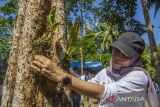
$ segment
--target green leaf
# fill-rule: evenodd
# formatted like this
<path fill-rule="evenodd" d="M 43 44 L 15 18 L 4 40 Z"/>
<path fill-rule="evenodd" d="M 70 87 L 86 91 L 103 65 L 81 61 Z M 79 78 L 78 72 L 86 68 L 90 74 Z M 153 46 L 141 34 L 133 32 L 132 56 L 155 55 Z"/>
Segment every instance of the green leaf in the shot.
<path fill-rule="evenodd" d="M 69 45 L 74 45 L 77 41 L 79 30 L 79 22 L 77 20 L 74 24 L 74 26 L 71 26 L 70 30 L 69 41 L 68 39 Z"/>
<path fill-rule="evenodd" d="M 52 24 L 51 29 L 51 30 L 53 33 L 56 29 L 61 23 L 59 22 Z"/>
<path fill-rule="evenodd" d="M 50 13 L 47 17 L 47 19 L 49 23 L 51 26 L 55 23 L 55 19 L 56 9 L 53 8 L 50 12 Z"/>

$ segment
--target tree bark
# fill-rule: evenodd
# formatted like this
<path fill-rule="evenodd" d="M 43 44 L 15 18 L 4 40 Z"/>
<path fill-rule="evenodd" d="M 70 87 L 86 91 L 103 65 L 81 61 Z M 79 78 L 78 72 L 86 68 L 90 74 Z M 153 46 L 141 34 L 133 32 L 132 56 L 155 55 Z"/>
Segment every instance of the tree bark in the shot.
<path fill-rule="evenodd" d="M 52 7 L 51 5 L 52 5 L 56 3 L 57 12 L 56 10 L 56 16 L 57 21 L 61 22 L 61 24 L 53 36 L 53 45 L 52 43 L 53 48 L 52 50 L 54 54 L 53 55 L 53 59 L 57 59 L 61 62 L 62 68 L 64 69 L 68 68 L 68 63 L 65 59 L 65 52 L 67 47 L 66 36 L 65 10 L 64 5 L 64 0 L 51 1 L 49 0 L 26 0 L 24 1 L 20 0 L 19 3 L 19 10 L 17 16 L 17 20 L 16 25 L 14 29 L 13 36 L 13 41 L 12 48 L 10 52 L 9 64 L 5 80 L 3 91 L 2 103 L 2 107 L 54 107 L 52 106 L 59 107 L 64 107 L 71 106 L 69 101 L 68 100 L 69 96 L 67 97 L 65 93 L 62 91 L 61 95 L 56 94 L 59 92 L 59 91 L 56 84 L 52 82 L 38 73 L 33 71 L 29 66 L 29 58 L 31 54 L 31 53 L 34 49 L 34 47 L 33 43 L 36 38 L 39 37 L 45 33 L 47 28 L 46 19 L 47 21 L 47 16 Z M 59 100 L 54 100 L 53 97 L 57 98 L 57 96 L 60 97 Z M 62 104 L 62 100 L 64 100 L 66 104 Z"/>
<path fill-rule="evenodd" d="M 54 37 L 52 44 L 53 42 L 52 47 L 53 45 L 53 50 L 59 50 L 54 52 L 53 53 L 53 57 L 55 58 L 57 57 L 59 61 L 63 61 L 65 58 L 65 54 L 67 47 L 67 36 L 66 21 L 66 17 L 65 8 L 65 4 L 64 0 L 52 0 L 52 7 L 56 8 L 56 14 L 55 18 L 57 22 L 60 22 L 60 24 L 58 28 L 56 30 L 52 36 L 53 36 L 53 39 Z M 63 54 L 61 53 L 62 51 L 63 53 Z M 65 67 L 66 66 L 62 67 L 65 68 Z"/>
<path fill-rule="evenodd" d="M 160 57 L 158 53 L 157 48 L 155 41 L 154 35 L 151 22 L 149 14 L 149 9 L 148 9 L 146 0 L 141 0 L 141 3 L 143 10 L 144 17 L 147 28 L 148 36 L 150 45 L 151 53 L 151 59 L 157 73 L 160 73 Z"/>
<path fill-rule="evenodd" d="M 38 105 L 42 107 L 42 106 L 46 106 L 51 107 L 50 100 L 49 96 L 46 96 L 40 88 L 41 88 L 42 84 L 36 82 L 37 79 L 41 78 L 41 76 L 37 74 L 34 74 L 32 70 L 30 69 L 29 64 L 28 58 L 32 49 L 32 43 L 34 39 L 38 36 L 42 35 L 45 31 L 44 31 L 46 24 L 45 26 L 46 20 L 46 16 L 48 15 L 50 8 L 50 1 L 44 0 L 36 1 L 28 0 L 26 4 L 26 13 L 24 22 L 24 27 L 22 28 L 23 32 L 20 39 L 19 40 L 19 46 L 20 44 L 19 50 L 19 54 L 17 59 L 18 71 L 17 69 L 16 82 L 14 92 L 14 94 L 12 106 L 15 107 L 23 107 L 38 106 Z M 37 76 L 36 78 L 34 77 Z M 43 86 L 42 89 L 44 88 Z"/>
<path fill-rule="evenodd" d="M 17 14 L 18 14 L 16 24 L 14 27 L 13 33 L 13 37 L 12 48 L 11 48 L 9 57 L 8 66 L 5 78 L 3 89 L 2 103 L 1 106 L 4 107 L 2 106 L 10 107 L 12 106 L 13 92 L 14 94 L 15 81 L 17 70 L 17 60 L 19 48 L 19 39 L 22 34 L 22 29 L 24 25 L 24 21 L 26 8 L 26 4 L 27 0 L 21 1 L 23 0 L 20 0 L 19 3 L 19 10 Z"/>
<path fill-rule="evenodd" d="M 69 61 L 67 59 L 66 52 L 67 46 L 68 48 L 67 41 L 67 36 L 66 19 L 65 2 L 65 0 L 52 0 L 52 7 L 56 9 L 56 13 L 55 18 L 57 22 L 60 22 L 60 24 L 56 30 L 52 35 L 53 40 L 52 43 L 52 59 L 55 60 L 55 59 L 57 60 L 60 67 L 65 71 L 69 71 Z M 58 97 L 61 97 L 61 99 L 58 98 L 58 100 L 56 97 L 53 99 L 55 103 L 54 105 L 59 105 L 61 107 L 71 107 L 72 103 L 70 95 L 70 90 L 66 89 L 68 90 L 64 89 L 67 90 L 63 93 L 61 90 L 57 90 L 54 94 L 53 96 L 57 96 L 57 93 L 61 93 L 62 94 Z M 59 102 L 61 102 L 61 104 L 56 104 Z"/>

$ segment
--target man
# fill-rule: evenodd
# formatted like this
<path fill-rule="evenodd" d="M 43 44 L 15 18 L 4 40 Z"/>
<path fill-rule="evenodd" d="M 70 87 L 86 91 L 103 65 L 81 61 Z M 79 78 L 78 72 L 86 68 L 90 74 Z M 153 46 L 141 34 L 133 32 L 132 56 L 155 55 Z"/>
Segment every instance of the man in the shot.
<path fill-rule="evenodd" d="M 39 55 L 35 55 L 34 59 L 32 62 L 31 67 L 35 69 L 41 73 L 48 78 L 54 81 L 63 83 L 63 85 L 81 94 L 100 100 L 99 107 L 142 107 L 142 104 L 147 93 L 149 96 L 151 107 L 158 107 L 158 103 L 152 83 L 149 75 L 142 67 L 141 59 L 141 55 L 145 47 L 145 45 L 144 40 L 137 34 L 132 32 L 128 32 L 123 34 L 123 35 L 110 45 L 110 48 L 109 48 L 112 53 L 112 57 L 110 62 L 110 66 L 106 69 L 104 69 L 101 71 L 93 78 L 87 82 L 74 77 L 64 72 L 58 68 L 55 62 L 43 56 Z"/>

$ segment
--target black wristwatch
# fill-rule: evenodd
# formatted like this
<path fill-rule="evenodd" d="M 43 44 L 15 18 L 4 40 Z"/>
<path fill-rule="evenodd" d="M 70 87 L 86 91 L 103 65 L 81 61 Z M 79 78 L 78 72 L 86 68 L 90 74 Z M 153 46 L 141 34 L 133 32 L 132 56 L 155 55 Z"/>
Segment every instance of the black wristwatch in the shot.
<path fill-rule="evenodd" d="M 72 84 L 72 78 L 71 77 L 66 75 L 62 80 L 62 84 L 65 86 L 68 86 Z"/>

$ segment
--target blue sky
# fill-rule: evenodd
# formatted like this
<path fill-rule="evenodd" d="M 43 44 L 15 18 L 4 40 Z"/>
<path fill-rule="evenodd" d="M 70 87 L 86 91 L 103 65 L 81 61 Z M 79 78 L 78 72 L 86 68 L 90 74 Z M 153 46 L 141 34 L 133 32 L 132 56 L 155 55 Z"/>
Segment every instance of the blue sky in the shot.
<path fill-rule="evenodd" d="M 154 30 L 155 40 L 157 44 L 160 44 L 160 28 L 157 27 L 160 27 L 160 21 L 158 21 L 158 18 L 160 20 L 160 9 L 157 13 L 156 18 L 154 18 L 154 8 L 153 6 L 150 10 L 150 16 L 152 24 L 153 26 L 154 24 L 153 32 Z M 138 5 L 135 18 L 143 24 L 145 24 L 143 13 L 141 5 L 140 0 L 138 0 L 137 5 L 138 3 Z M 148 36 L 146 32 L 143 36 L 144 39 L 147 45 L 148 43 L 149 45 Z M 0 1 L 0 5 L 3 5 L 4 4 L 4 1 Z M 8 1 L 8 0 L 5 1 L 5 2 Z"/>
<path fill-rule="evenodd" d="M 157 13 L 156 18 L 154 18 L 154 8 L 153 6 L 150 10 L 150 17 L 152 24 L 153 25 L 154 25 L 153 31 L 154 31 L 155 40 L 157 44 L 160 44 L 160 28 L 157 27 L 160 27 L 160 9 Z M 145 24 L 145 22 L 143 14 L 142 7 L 140 1 L 141 0 L 138 0 L 138 4 L 137 2 L 138 5 L 137 9 L 136 13 L 137 11 L 135 18 L 143 24 Z M 147 45 L 148 43 L 149 45 L 148 36 L 146 32 L 143 36 L 144 39 Z M 158 20 L 159 18 L 159 22 Z"/>

